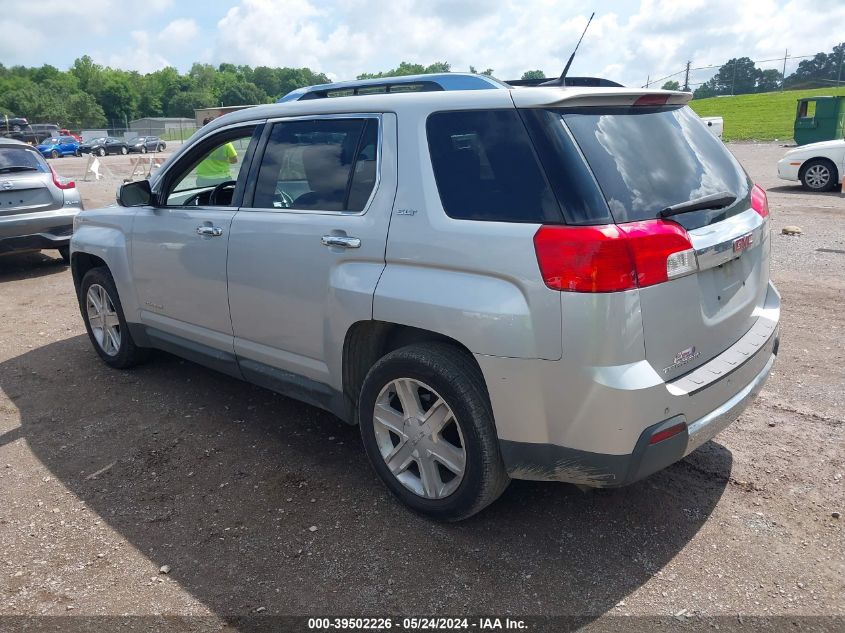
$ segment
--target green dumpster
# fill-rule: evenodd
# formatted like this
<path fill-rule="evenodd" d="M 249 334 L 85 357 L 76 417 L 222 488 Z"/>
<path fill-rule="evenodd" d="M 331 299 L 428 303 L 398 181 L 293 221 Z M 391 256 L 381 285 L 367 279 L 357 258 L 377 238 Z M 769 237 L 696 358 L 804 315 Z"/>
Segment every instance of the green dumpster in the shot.
<path fill-rule="evenodd" d="M 845 138 L 845 96 L 816 96 L 798 100 L 794 129 L 794 139 L 797 145 L 803 145 L 816 142 Z"/>

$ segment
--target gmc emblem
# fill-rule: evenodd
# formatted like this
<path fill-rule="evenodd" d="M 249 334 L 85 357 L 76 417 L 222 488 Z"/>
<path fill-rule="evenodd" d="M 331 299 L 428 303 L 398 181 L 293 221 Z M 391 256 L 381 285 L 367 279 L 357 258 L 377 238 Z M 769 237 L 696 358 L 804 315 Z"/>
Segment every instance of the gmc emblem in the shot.
<path fill-rule="evenodd" d="M 745 235 L 738 238 L 733 241 L 733 252 L 738 254 L 746 250 L 752 245 L 753 241 L 753 236 L 751 232 Z"/>

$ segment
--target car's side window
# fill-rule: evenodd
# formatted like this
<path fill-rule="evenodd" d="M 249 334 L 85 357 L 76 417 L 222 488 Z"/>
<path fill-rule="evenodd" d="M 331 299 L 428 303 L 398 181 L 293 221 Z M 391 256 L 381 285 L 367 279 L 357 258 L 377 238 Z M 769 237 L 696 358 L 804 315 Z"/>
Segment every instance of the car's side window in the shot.
<path fill-rule="evenodd" d="M 203 141 L 201 151 L 188 156 L 176 167 L 177 175 L 172 179 L 164 197 L 167 206 L 198 206 L 203 205 L 228 206 L 232 204 L 233 195 L 237 182 L 246 176 L 246 172 L 243 168 L 243 161 L 255 132 L 255 125 L 222 132 L 209 141 Z"/>
<path fill-rule="evenodd" d="M 331 118 L 280 122 L 274 125 L 260 166 L 253 204 L 254 208 L 361 212 L 372 194 L 377 179 L 378 147 L 378 117 L 364 118 Z"/>

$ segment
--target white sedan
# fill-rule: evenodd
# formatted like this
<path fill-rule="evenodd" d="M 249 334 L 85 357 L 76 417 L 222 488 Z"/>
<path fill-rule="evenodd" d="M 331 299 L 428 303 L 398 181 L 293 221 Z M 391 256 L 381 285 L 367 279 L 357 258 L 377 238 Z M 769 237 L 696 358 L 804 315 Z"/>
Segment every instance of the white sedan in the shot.
<path fill-rule="evenodd" d="M 785 180 L 800 181 L 805 189 L 813 191 L 830 191 L 838 185 L 845 174 L 845 140 L 833 140 L 804 145 L 788 151 L 778 163 L 778 177 Z"/>

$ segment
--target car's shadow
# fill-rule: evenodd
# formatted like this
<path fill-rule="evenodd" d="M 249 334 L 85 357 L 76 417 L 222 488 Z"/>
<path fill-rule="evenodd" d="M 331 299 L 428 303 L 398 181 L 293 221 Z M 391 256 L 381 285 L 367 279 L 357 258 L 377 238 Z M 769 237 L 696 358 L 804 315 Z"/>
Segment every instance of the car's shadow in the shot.
<path fill-rule="evenodd" d="M 407 511 L 392 498 L 367 465 L 357 431 L 321 411 L 161 353 L 135 371 L 111 371 L 98 360 L 85 336 L 78 336 L 33 350 L 0 363 L 0 387 L 19 410 L 21 426 L 0 436 L 0 446 L 22 439 L 61 483 L 156 565 L 170 565 L 170 577 L 221 617 L 238 617 L 264 606 L 266 614 L 557 614 L 599 617 L 653 577 L 693 539 L 711 513 L 730 479 L 731 452 L 713 441 L 683 461 L 645 481 L 621 490 L 586 493 L 564 484 L 514 482 L 499 501 L 472 519 L 458 524 L 437 524 Z"/>
<path fill-rule="evenodd" d="M 806 190 L 800 185 L 779 185 L 777 186 L 769 187 L 765 190 L 768 192 L 773 192 L 789 194 L 793 194 L 812 195 L 839 198 L 841 194 L 841 187 L 834 188 L 832 191 L 824 192 L 815 192 Z"/>
<path fill-rule="evenodd" d="M 14 281 L 24 279 L 35 278 L 65 271 L 67 267 L 57 251 L 32 251 L 28 252 L 4 254 L 0 258 L 0 283 L 7 281 Z"/>

